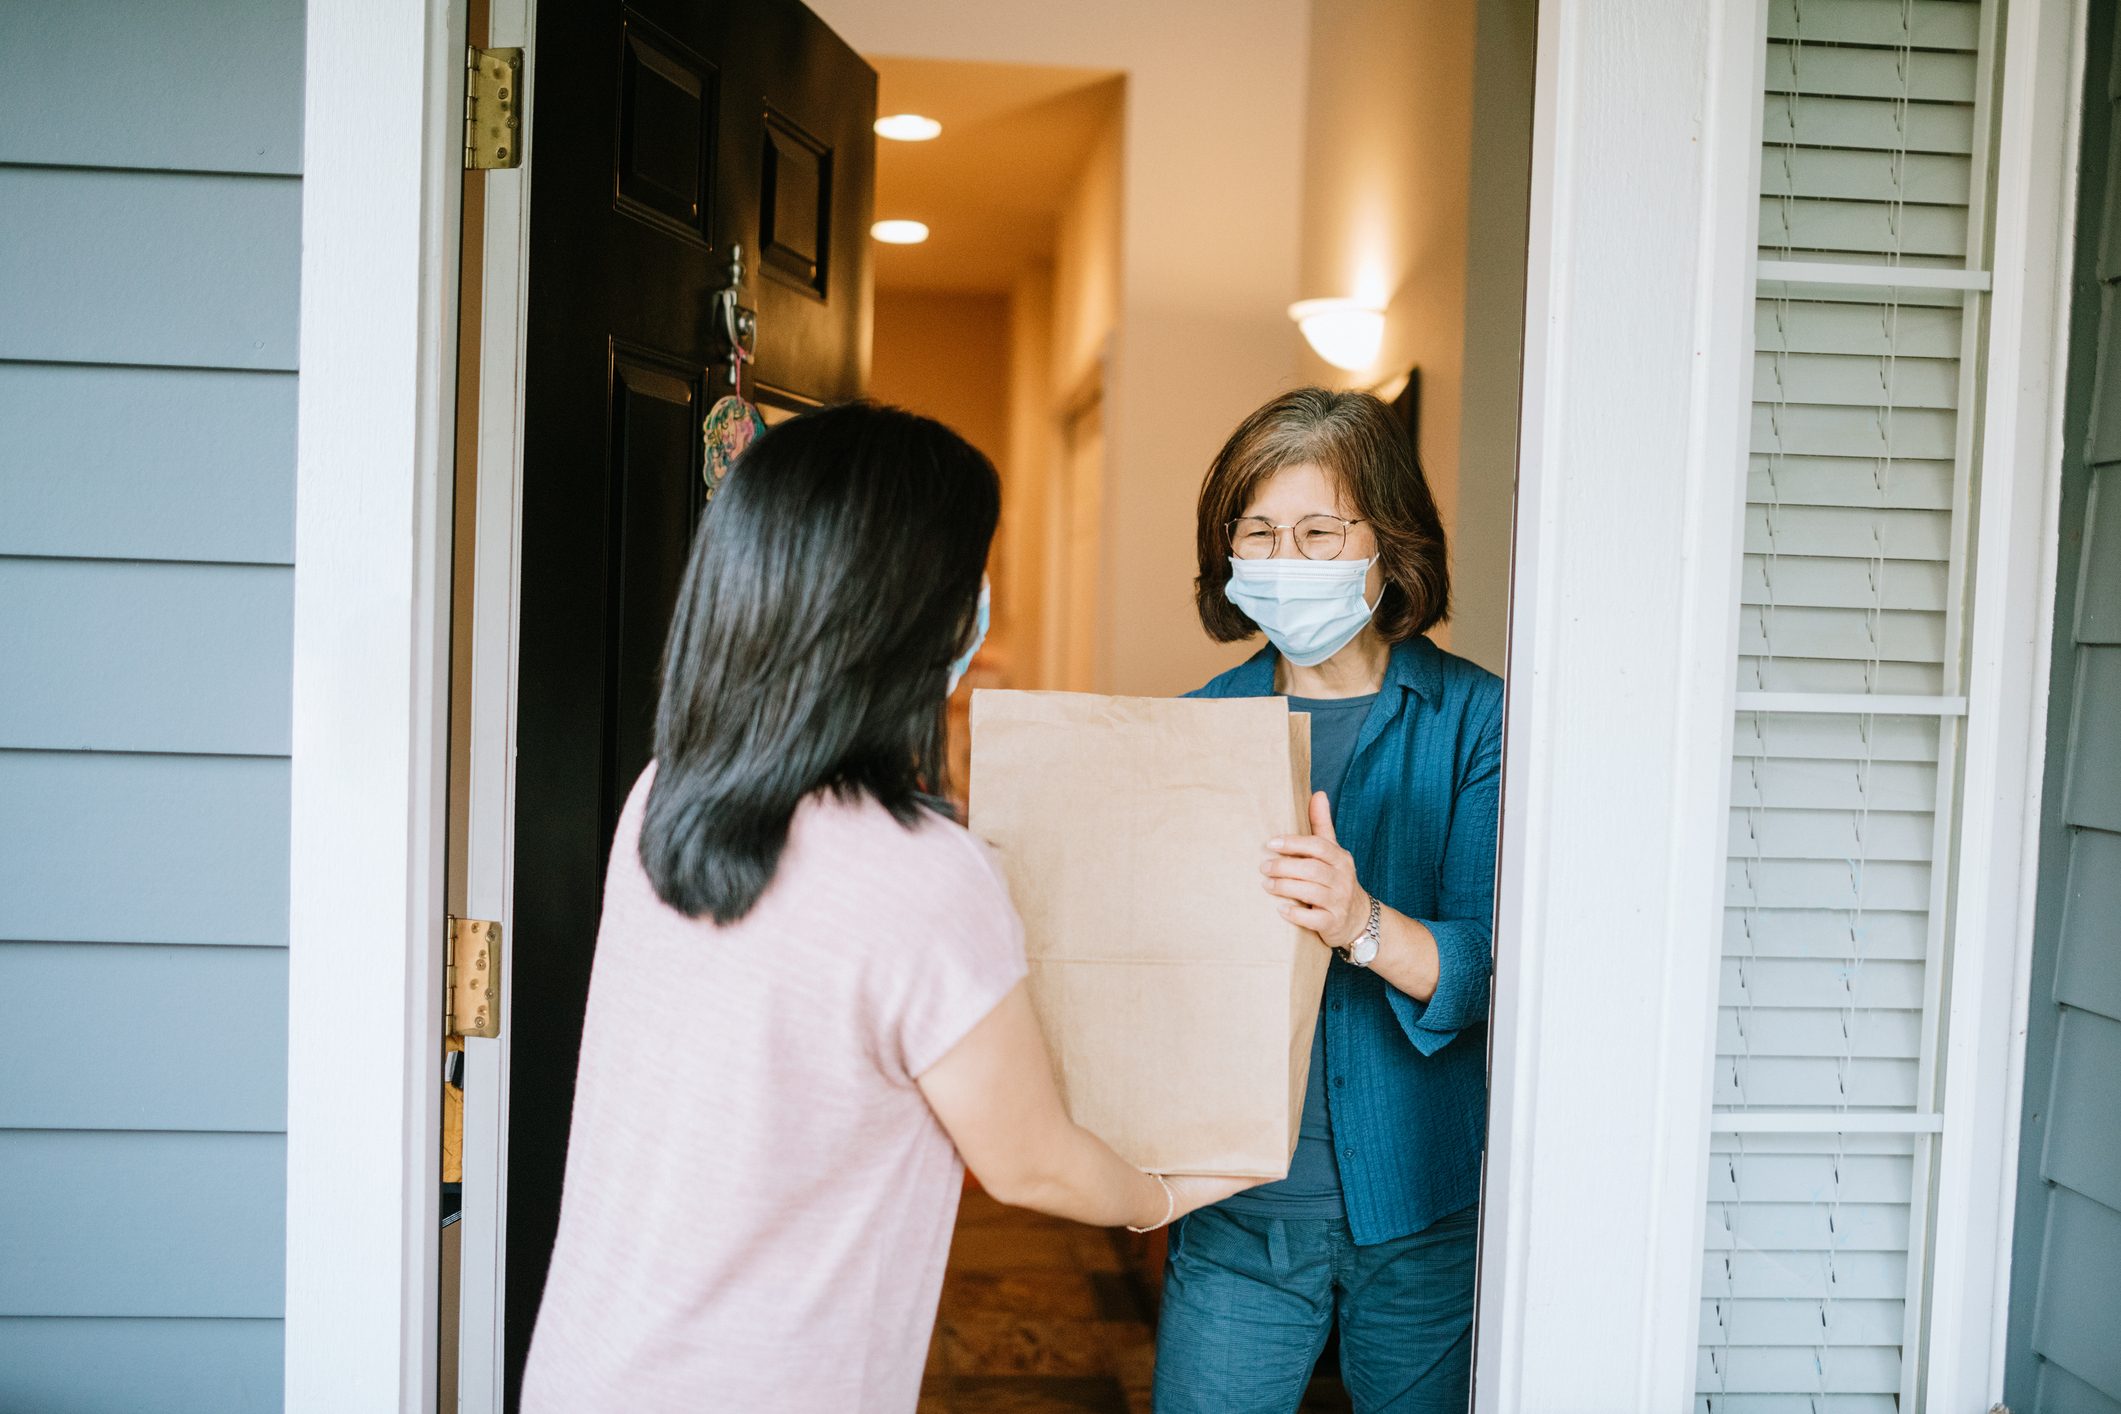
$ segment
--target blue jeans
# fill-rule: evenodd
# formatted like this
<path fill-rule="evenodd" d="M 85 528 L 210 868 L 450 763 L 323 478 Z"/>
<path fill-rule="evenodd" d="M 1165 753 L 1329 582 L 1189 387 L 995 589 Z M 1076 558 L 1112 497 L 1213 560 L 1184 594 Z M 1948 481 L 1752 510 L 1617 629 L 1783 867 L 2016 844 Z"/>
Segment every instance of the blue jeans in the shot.
<path fill-rule="evenodd" d="M 1171 1235 L 1157 1345 L 1153 1406 L 1158 1414 L 1284 1414 L 1297 1409 L 1329 1332 L 1338 1323 L 1342 1380 L 1359 1414 L 1463 1414 L 1468 1405 L 1478 1206 L 1468 1206 L 1414 1235 L 1367 1247 L 1354 1246 L 1344 1219 L 1269 1219 L 1207 1208 L 1182 1219 Z"/>

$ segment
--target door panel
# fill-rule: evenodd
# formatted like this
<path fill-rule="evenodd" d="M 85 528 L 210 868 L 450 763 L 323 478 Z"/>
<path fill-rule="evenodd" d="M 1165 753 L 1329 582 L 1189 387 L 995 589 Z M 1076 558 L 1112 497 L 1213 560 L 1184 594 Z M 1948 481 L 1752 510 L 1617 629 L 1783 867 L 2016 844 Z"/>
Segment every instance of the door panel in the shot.
<path fill-rule="evenodd" d="M 700 494 L 703 453 L 700 424 L 704 411 L 704 372 L 698 364 L 615 345 L 612 357 L 609 544 L 604 548 L 608 573 L 605 737 L 607 758 L 602 837 L 609 839 L 628 789 L 650 760 L 663 640 L 702 506 Z"/>
<path fill-rule="evenodd" d="M 742 53 L 733 54 L 723 96 L 721 230 L 734 234 L 761 275 L 749 289 L 761 325 L 755 369 L 763 398 L 792 407 L 857 397 L 868 383 L 873 297 L 868 233 L 873 215 L 875 86 L 873 74 L 828 30 L 798 5 L 746 7 Z"/>
<path fill-rule="evenodd" d="M 522 515 L 507 1201 L 506 1404 L 513 1409 L 554 1236 L 574 1081 L 609 839 L 624 798 L 650 754 L 659 662 L 671 607 L 702 508 L 700 417 L 729 384 L 710 299 L 725 282 L 733 244 L 745 250 L 744 302 L 759 311 L 757 374 L 783 408 L 859 396 L 867 370 L 870 290 L 866 237 L 872 204 L 875 74 L 802 6 L 787 0 L 718 4 L 661 0 L 636 7 L 542 4 L 529 84 L 533 116 Z"/>
<path fill-rule="evenodd" d="M 828 293 L 828 256 L 831 227 L 831 190 L 833 159 L 831 149 L 770 108 L 764 115 L 764 143 L 759 193 L 760 257 L 768 271 L 798 288 L 822 298 Z"/>
<path fill-rule="evenodd" d="M 718 68 L 696 52 L 637 16 L 624 17 L 618 106 L 615 190 L 619 209 L 708 247 L 712 242 L 713 178 L 718 128 Z"/>

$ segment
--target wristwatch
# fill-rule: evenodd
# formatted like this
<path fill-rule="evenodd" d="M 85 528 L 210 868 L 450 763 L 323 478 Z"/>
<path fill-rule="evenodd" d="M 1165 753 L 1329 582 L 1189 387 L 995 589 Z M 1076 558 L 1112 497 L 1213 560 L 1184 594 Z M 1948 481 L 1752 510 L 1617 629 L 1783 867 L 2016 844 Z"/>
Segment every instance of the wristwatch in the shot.
<path fill-rule="evenodd" d="M 1368 968 L 1376 957 L 1380 946 L 1382 906 L 1380 901 L 1373 896 L 1370 902 L 1368 917 L 1364 931 L 1347 946 L 1333 949 L 1345 960 L 1355 967 Z"/>

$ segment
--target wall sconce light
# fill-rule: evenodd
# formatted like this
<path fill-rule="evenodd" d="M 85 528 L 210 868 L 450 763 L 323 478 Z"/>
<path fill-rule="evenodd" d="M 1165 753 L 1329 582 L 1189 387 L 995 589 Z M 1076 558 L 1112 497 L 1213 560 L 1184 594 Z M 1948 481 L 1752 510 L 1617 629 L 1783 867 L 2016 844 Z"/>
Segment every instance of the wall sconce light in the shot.
<path fill-rule="evenodd" d="M 1385 310 L 1353 299 L 1327 298 L 1300 301 L 1290 306 L 1288 312 L 1318 356 L 1335 367 L 1349 371 L 1364 371 L 1374 366 L 1380 354 L 1385 324 Z"/>

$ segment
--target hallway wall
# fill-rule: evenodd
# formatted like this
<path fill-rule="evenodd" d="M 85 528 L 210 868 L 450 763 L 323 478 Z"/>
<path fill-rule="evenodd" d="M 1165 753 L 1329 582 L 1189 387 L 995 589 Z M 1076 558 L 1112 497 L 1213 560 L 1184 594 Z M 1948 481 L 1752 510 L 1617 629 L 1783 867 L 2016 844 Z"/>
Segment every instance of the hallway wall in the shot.
<path fill-rule="evenodd" d="M 1508 642 L 1508 589 L 1520 416 L 1527 268 L 1537 0 L 1478 0 L 1467 221 L 1466 297 L 1456 512 L 1451 529 L 1461 591 L 1454 616 L 1452 649 L 1499 673 L 1505 671 Z"/>
<path fill-rule="evenodd" d="M 1343 387 L 1393 387 L 1410 367 L 1420 370 L 1419 452 L 1451 541 L 1455 615 L 1433 635 L 1439 643 L 1499 673 L 1505 656 L 1510 509 L 1515 460 L 1531 121 L 1532 0 L 1467 0 L 1451 4 L 1407 5 L 1401 0 L 1311 0 L 1302 198 L 1301 297 L 1357 297 L 1386 307 L 1385 338 L 1375 366 L 1351 372 L 1332 367 L 1303 346 L 1298 368 L 1302 380 Z"/>
<path fill-rule="evenodd" d="M 1106 464 L 1096 687 L 1114 692 L 1167 694 L 1191 688 L 1250 650 L 1208 643 L 1191 611 L 1193 501 L 1208 462 L 1237 419 L 1287 384 L 1295 372 L 1296 333 L 1283 312 L 1296 293 L 1299 216 L 1295 202 L 1272 197 L 1300 190 L 1306 9 L 1287 0 L 1107 0 L 1002 9 L 968 0 L 813 0 L 822 17 L 863 53 L 1125 70 L 1128 82 L 1120 187 L 1122 223 L 1119 304 L 1103 418 Z"/>
<path fill-rule="evenodd" d="M 1005 511 L 1022 476 L 1010 457 L 1011 313 L 1008 298 L 997 293 L 879 289 L 875 294 L 870 397 L 934 418 L 955 429 L 995 464 L 1002 481 Z M 972 688 L 1017 685 L 1009 668 L 1022 652 L 1014 624 L 997 618 L 965 682 L 949 703 L 950 783 L 960 793 L 969 785 L 969 701 Z M 997 533 L 988 565 L 998 604 L 1006 601 L 1012 557 L 1007 533 Z"/>
<path fill-rule="evenodd" d="M 1008 450 L 1009 302 L 999 294 L 878 290 L 875 297 L 875 329 L 870 395 L 878 401 L 900 406 L 947 423 L 998 465 L 1006 479 Z"/>

